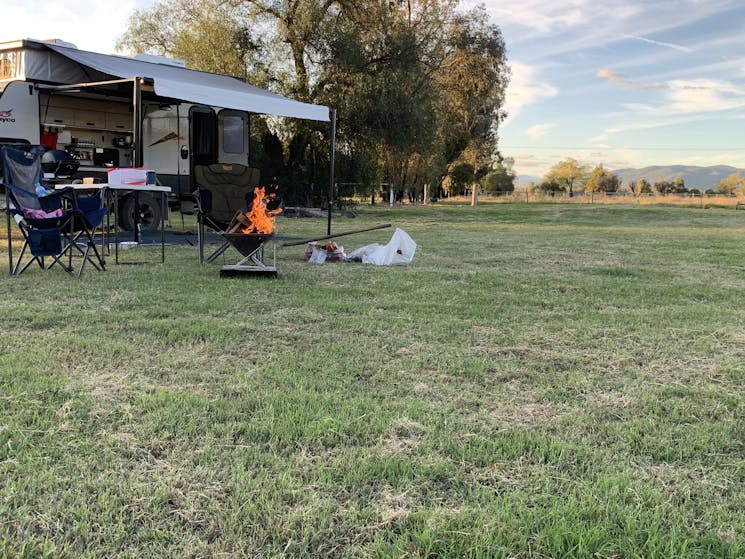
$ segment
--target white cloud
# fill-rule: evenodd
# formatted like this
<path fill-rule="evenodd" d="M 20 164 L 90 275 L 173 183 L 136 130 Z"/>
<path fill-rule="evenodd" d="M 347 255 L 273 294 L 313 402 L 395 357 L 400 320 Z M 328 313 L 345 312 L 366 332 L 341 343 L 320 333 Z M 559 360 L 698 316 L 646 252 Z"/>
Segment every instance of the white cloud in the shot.
<path fill-rule="evenodd" d="M 650 2 L 643 0 L 555 0 L 551 2 L 539 0 L 490 0 L 484 7 L 503 31 L 509 47 L 520 47 L 522 60 L 541 61 L 584 49 L 601 47 L 620 48 L 631 40 L 644 42 L 661 48 L 647 50 L 643 55 L 634 55 L 637 64 L 658 53 L 685 53 L 698 49 L 697 45 L 688 42 L 689 32 L 675 33 L 675 37 L 683 37 L 687 44 L 680 44 L 682 40 L 669 41 L 670 32 L 682 30 L 712 17 L 741 7 L 737 0 L 669 0 L 665 2 Z M 467 9 L 482 3 L 482 0 L 463 0 L 461 6 Z"/>
<path fill-rule="evenodd" d="M 525 135 L 532 139 L 536 139 L 543 136 L 550 130 L 556 126 L 552 123 L 541 123 L 530 127 L 525 130 Z"/>
<path fill-rule="evenodd" d="M 605 68 L 596 72 L 595 76 L 619 85 L 622 88 L 626 90 L 639 90 L 637 91 L 664 89 L 669 86 L 664 83 L 659 83 L 637 84 L 632 82 L 626 74 L 614 71 L 607 68 Z"/>
<path fill-rule="evenodd" d="M 621 105 L 626 110 L 615 118 L 620 123 L 606 128 L 603 133 L 590 139 L 591 142 L 607 140 L 610 135 L 634 131 L 646 130 L 707 121 L 716 113 L 741 110 L 745 109 L 745 86 L 735 84 L 729 81 L 699 78 L 690 80 L 671 80 L 665 84 L 664 96 L 658 104 L 628 103 Z M 730 118 L 743 118 L 742 114 L 734 114 Z"/>
<path fill-rule="evenodd" d="M 602 69 L 597 72 L 596 76 L 601 78 L 606 79 L 612 82 L 625 82 L 627 79 L 626 75 L 622 73 L 616 72 L 606 68 L 607 69 Z"/>
<path fill-rule="evenodd" d="M 549 160 L 530 155 L 532 156 L 519 158 L 515 157 L 513 168 L 520 173 L 530 173 L 543 172 L 549 165 Z"/>
<path fill-rule="evenodd" d="M 147 0 L 101 0 L 97 1 L 79 0 L 70 0 L 63 2 L 50 2 L 46 0 L 28 0 L 23 2 L 9 3 L 3 5 L 3 21 L 14 23 L 0 27 L 0 42 L 26 38 L 44 39 L 57 38 L 70 42 L 82 49 L 106 53 L 114 53 L 114 44 L 117 38 L 125 32 L 128 18 L 135 9 L 148 7 L 153 3 Z"/>
<path fill-rule="evenodd" d="M 538 77 L 535 68 L 519 62 L 511 62 L 512 76 L 506 93 L 505 108 L 508 115 L 505 125 L 514 120 L 523 107 L 540 102 L 558 95 L 558 89 L 549 83 L 541 81 Z"/>
<path fill-rule="evenodd" d="M 688 80 L 672 80 L 666 84 L 665 98 L 661 104 L 654 104 L 629 103 L 622 105 L 631 116 L 661 117 L 692 116 L 708 113 L 732 110 L 745 108 L 745 86 L 737 85 L 726 80 L 702 79 Z M 670 125 L 670 121 L 648 121 L 643 125 L 629 122 L 618 127 L 605 130 L 610 133 L 632 129 L 653 128 L 664 125 Z"/>
<path fill-rule="evenodd" d="M 718 153 L 720 154 L 700 155 L 693 155 L 679 159 L 681 165 L 702 165 L 706 166 L 713 165 L 730 165 L 736 167 L 742 167 L 742 155 L 735 153 Z"/>
<path fill-rule="evenodd" d="M 548 3 L 543 0 L 508 0 L 499 2 L 488 3 L 486 9 L 499 24 L 518 25 L 542 33 L 548 33 L 554 30 L 581 25 L 587 22 L 589 16 L 588 9 L 593 4 L 588 0 L 562 0 Z M 467 8 L 474 7 L 482 2 L 475 0 L 467 0 L 462 3 Z"/>
<path fill-rule="evenodd" d="M 670 104 L 665 108 L 674 113 L 693 113 L 721 111 L 745 107 L 745 87 L 735 85 L 731 82 L 720 80 L 704 79 L 696 80 L 673 80 L 669 82 L 670 89 L 669 96 Z"/>

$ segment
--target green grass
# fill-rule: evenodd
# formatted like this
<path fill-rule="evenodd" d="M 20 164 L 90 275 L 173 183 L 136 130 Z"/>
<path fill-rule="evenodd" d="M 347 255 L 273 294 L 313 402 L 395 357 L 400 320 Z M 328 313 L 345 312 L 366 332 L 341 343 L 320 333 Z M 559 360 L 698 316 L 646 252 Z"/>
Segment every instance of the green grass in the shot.
<path fill-rule="evenodd" d="M 656 558 L 745 557 L 745 242 L 745 212 L 722 209 L 611 206 L 483 204 L 476 208 L 444 204 L 426 208 L 364 209 L 358 219 L 334 222 L 337 231 L 391 222 L 405 229 L 420 246 L 411 268 L 377 268 L 354 264 L 308 265 L 301 246 L 278 252 L 279 279 L 219 278 L 216 265 L 198 268 L 195 248 L 168 247 L 166 265 L 119 266 L 72 281 L 60 271 L 31 270 L 19 278 L 2 277 L 0 357 L 0 557 L 405 557 Z M 325 233 L 325 221 L 279 219 L 279 234 L 301 237 Z M 339 238 L 348 250 L 370 242 L 386 242 L 392 229 Z"/>

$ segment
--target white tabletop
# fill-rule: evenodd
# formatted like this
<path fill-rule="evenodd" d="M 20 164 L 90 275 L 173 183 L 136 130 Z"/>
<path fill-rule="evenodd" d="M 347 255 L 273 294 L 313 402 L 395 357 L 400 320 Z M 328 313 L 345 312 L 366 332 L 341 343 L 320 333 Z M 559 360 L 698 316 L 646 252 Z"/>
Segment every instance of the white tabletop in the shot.
<path fill-rule="evenodd" d="M 112 185 L 105 183 L 95 183 L 89 184 L 77 183 L 71 184 L 57 184 L 54 186 L 55 190 L 67 188 L 72 188 L 76 190 L 85 190 L 102 189 L 105 187 L 111 190 L 141 191 L 154 192 L 171 193 L 172 191 L 171 187 L 159 185 Z"/>

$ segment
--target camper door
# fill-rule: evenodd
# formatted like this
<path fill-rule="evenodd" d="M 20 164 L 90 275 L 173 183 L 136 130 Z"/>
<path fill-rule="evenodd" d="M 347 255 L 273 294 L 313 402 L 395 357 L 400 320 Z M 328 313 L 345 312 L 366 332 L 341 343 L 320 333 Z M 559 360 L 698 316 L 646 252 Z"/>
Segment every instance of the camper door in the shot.
<path fill-rule="evenodd" d="M 143 122 L 143 163 L 146 168 L 156 170 L 161 179 L 167 176 L 176 176 L 179 172 L 179 147 L 186 135 L 186 130 L 183 126 L 185 122 L 179 122 L 177 108 L 170 105 L 158 105 L 152 104 L 145 107 Z"/>
<path fill-rule="evenodd" d="M 194 177 L 194 167 L 198 165 L 210 165 L 216 163 L 227 163 L 248 165 L 249 153 L 249 114 L 242 111 L 223 109 L 216 113 L 211 107 L 197 106 L 192 106 L 189 112 L 190 142 L 189 150 L 190 154 L 191 176 Z"/>
<path fill-rule="evenodd" d="M 194 167 L 200 165 L 210 165 L 218 162 L 217 159 L 218 154 L 217 147 L 217 120 L 214 110 L 208 107 L 196 106 L 192 106 L 189 111 L 189 131 L 190 172 L 190 176 L 194 177 Z"/>

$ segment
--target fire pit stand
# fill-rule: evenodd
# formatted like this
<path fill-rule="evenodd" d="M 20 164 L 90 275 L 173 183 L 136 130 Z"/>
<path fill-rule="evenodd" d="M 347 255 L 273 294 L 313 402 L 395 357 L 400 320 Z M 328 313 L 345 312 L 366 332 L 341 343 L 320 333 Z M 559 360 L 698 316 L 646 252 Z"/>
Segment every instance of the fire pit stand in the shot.
<path fill-rule="evenodd" d="M 243 257 L 237 264 L 231 265 L 223 265 L 220 269 L 220 276 L 225 277 L 247 275 L 260 275 L 272 277 L 277 277 L 276 258 L 276 245 L 273 251 L 273 260 L 272 265 L 267 265 L 264 261 L 264 245 L 272 236 L 271 234 L 239 233 L 223 233 L 222 237 L 231 244 Z"/>

